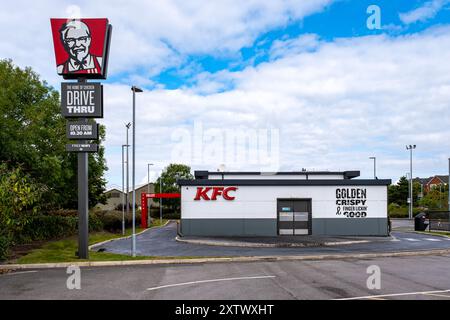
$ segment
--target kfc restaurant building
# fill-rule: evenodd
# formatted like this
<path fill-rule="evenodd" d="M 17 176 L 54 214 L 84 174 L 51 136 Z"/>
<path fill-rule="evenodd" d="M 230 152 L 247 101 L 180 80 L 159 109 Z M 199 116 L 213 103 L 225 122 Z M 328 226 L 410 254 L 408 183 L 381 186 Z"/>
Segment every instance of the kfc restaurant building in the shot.
<path fill-rule="evenodd" d="M 323 235 L 374 236 L 388 236 L 387 200 L 387 188 L 391 180 L 354 179 L 359 176 L 360 171 L 328 172 L 284 172 L 272 173 L 250 172 L 219 172 L 195 171 L 195 180 L 178 180 L 181 187 L 181 212 L 180 233 L 184 236 L 246 236 Z"/>

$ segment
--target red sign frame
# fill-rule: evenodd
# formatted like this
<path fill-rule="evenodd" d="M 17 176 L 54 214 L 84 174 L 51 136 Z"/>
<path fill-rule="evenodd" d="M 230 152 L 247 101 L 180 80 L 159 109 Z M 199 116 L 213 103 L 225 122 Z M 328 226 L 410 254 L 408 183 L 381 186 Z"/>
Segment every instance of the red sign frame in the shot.
<path fill-rule="evenodd" d="M 88 79 L 106 79 L 109 54 L 109 47 L 112 30 L 107 18 L 66 19 L 68 18 L 50 18 L 52 32 L 57 73 L 65 79 L 77 79 L 81 78 Z"/>
<path fill-rule="evenodd" d="M 141 193 L 141 228 L 148 228 L 147 209 L 147 199 L 150 198 L 181 198 L 181 194 L 179 193 Z"/>

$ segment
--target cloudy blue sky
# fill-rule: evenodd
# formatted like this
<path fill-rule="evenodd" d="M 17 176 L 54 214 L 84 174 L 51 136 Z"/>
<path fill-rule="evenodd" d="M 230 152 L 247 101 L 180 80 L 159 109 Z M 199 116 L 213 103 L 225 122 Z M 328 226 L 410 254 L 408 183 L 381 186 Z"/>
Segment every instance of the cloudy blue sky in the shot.
<path fill-rule="evenodd" d="M 415 0 L 330 0 L 240 1 L 228 0 L 206 1 L 162 1 L 29 1 L 17 0 L 3 3 L 0 13 L 0 58 L 10 58 L 21 67 L 30 66 L 54 87 L 59 88 L 60 79 L 56 74 L 49 19 L 79 14 L 83 17 L 107 17 L 114 26 L 108 79 L 105 83 L 105 118 L 99 121 L 107 126 L 106 153 L 109 170 L 107 174 L 108 187 L 121 185 L 121 146 L 125 141 L 125 123 L 131 120 L 131 84 L 139 85 L 146 91 L 138 95 L 136 157 L 137 183 L 147 181 L 147 163 L 154 163 L 150 177 L 153 181 L 162 168 L 171 162 L 183 162 L 195 169 L 215 170 L 223 163 L 228 170 L 361 170 L 361 177 L 372 177 L 371 156 L 377 156 L 377 177 L 395 179 L 409 171 L 409 154 L 405 148 L 405 144 L 418 144 L 414 154 L 414 177 L 447 173 L 450 153 L 450 0 L 419 1 Z M 371 4 L 380 7 L 381 29 L 369 29 L 367 9 Z M 233 145 L 233 136 L 236 132 L 253 141 L 240 139 Z"/>

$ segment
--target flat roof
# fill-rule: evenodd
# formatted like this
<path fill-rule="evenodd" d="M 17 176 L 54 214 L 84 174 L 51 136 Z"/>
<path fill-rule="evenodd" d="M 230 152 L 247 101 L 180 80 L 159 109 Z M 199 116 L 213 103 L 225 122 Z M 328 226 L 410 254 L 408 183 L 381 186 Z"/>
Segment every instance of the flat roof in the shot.
<path fill-rule="evenodd" d="M 194 172 L 194 174 L 196 179 L 207 179 L 209 175 L 254 175 L 263 176 L 268 175 L 266 176 L 275 175 L 343 175 L 345 179 L 351 179 L 360 176 L 360 171 L 356 170 L 342 171 L 299 171 L 277 172 L 245 172 L 247 171 L 239 172 L 225 172 L 227 171 L 221 172 L 219 171 L 215 172 L 198 170 Z"/>
<path fill-rule="evenodd" d="M 240 186 L 375 186 L 379 185 L 382 186 L 391 184 L 391 179 L 342 179 L 344 180 L 332 179 L 311 180 L 297 179 L 288 180 L 284 179 L 228 179 L 224 180 L 208 179 L 197 179 L 193 180 L 178 180 L 178 184 L 181 186 L 227 186 L 231 185 Z"/>

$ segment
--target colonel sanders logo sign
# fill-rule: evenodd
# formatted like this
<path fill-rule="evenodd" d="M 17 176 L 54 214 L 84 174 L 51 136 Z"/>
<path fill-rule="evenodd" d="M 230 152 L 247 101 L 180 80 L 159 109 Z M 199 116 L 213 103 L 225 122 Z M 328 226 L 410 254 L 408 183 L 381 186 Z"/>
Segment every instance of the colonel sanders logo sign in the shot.
<path fill-rule="evenodd" d="M 57 68 L 57 73 L 67 79 L 85 78 L 88 79 L 106 79 L 106 74 L 111 28 L 107 19 L 51 19 L 52 30 Z"/>

